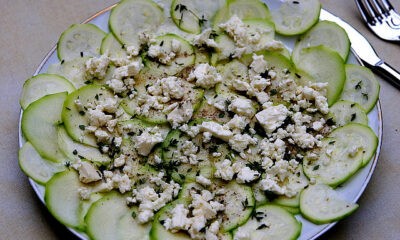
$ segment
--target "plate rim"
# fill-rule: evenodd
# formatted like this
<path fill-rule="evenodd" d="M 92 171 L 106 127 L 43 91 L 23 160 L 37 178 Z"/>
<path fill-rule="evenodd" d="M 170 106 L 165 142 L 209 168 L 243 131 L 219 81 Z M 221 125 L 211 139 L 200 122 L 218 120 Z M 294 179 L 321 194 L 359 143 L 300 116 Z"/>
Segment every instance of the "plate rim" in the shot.
<path fill-rule="evenodd" d="M 378 118 L 378 144 L 375 155 L 372 160 L 372 163 L 367 175 L 359 191 L 356 196 L 352 201 L 357 202 L 364 192 L 375 170 L 380 154 L 382 144 L 383 130 L 383 116 L 382 109 L 379 97 L 375 106 L 377 110 Z M 37 76 L 57 48 L 57 42 L 46 55 L 36 69 L 33 76 Z M 108 7 L 107 7 L 88 18 L 80 23 L 83 24 L 88 23 L 97 17 L 110 11 L 119 3 L 115 3 Z M 318 232 L 309 238 L 309 240 L 313 240 L 316 239 L 325 233 L 340 221 L 336 221 L 327 225 Z M 21 122 L 24 109 L 20 108 L 20 112 L 18 128 L 18 144 L 20 149 L 23 145 L 23 135 L 21 127 Z M 48 210 L 43 198 L 41 196 L 40 190 L 38 189 L 37 184 L 34 180 L 28 177 L 29 182 L 37 196 L 45 207 L 48 212 Z M 66 226 L 62 224 L 65 227 L 70 231 L 77 237 L 83 240 L 86 240 L 85 233 Z M 352 47 L 350 49 L 353 54 L 358 62 L 361 66 L 365 66 L 360 58 L 357 54 Z M 333 15 L 338 17 L 325 9 L 321 9 Z M 338 18 L 343 21 L 339 16 Z"/>

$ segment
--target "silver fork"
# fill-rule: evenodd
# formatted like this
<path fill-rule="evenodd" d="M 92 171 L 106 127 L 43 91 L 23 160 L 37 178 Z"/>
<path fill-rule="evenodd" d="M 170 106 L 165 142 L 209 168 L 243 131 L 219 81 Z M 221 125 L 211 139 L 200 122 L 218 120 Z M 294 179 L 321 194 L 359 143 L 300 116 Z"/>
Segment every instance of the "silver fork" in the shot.
<path fill-rule="evenodd" d="M 382 39 L 390 41 L 400 41 L 400 14 L 398 14 L 388 0 L 355 0 L 361 14 L 368 26 L 376 35 Z"/>

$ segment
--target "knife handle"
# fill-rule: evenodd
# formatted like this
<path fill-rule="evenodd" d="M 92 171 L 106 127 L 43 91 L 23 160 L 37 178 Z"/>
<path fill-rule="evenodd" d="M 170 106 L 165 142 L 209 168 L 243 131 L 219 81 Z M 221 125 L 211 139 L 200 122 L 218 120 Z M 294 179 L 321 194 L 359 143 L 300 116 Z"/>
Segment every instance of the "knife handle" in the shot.
<path fill-rule="evenodd" d="M 379 75 L 383 77 L 391 83 L 391 84 L 400 89 L 400 73 L 392 67 L 384 62 L 382 61 L 373 67 L 373 70 Z"/>

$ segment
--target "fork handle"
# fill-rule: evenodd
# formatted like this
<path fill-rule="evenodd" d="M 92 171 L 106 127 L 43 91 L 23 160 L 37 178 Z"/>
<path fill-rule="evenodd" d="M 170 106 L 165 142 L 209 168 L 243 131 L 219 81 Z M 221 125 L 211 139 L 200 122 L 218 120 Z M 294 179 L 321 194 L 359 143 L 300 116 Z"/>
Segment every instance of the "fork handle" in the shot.
<path fill-rule="evenodd" d="M 392 67 L 384 62 L 382 61 L 380 62 L 374 66 L 373 65 L 373 70 L 379 75 L 383 77 L 391 83 L 391 84 L 400 89 L 400 73 Z"/>

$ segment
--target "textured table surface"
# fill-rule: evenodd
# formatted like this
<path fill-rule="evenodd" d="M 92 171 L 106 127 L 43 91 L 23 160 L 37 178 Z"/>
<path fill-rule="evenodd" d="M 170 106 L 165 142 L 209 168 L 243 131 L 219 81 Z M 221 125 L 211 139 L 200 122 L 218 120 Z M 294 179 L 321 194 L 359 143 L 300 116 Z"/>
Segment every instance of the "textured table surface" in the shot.
<path fill-rule="evenodd" d="M 30 186 L 26 176 L 20 171 L 17 160 L 18 138 L 19 98 L 24 81 L 32 75 L 44 56 L 57 41 L 61 33 L 72 24 L 80 22 L 104 8 L 113 4 L 115 0 L 0 0 L 0 155 L 0 239 L 76 239 L 50 215 L 38 199 Z M 374 174 L 366 190 L 359 201 L 360 207 L 354 214 L 339 223 L 320 239 L 400 239 L 400 146 L 400 92 L 384 81 L 380 79 L 381 87 L 381 100 L 383 111 L 384 127 L 382 151 Z M 381 57 L 395 68 L 400 69 L 400 44 L 389 43 L 380 40 L 367 30 L 352 0 L 321 0 L 323 7 L 349 22 L 367 37 Z M 400 10 L 400 0 L 391 0 L 393 5 Z"/>

